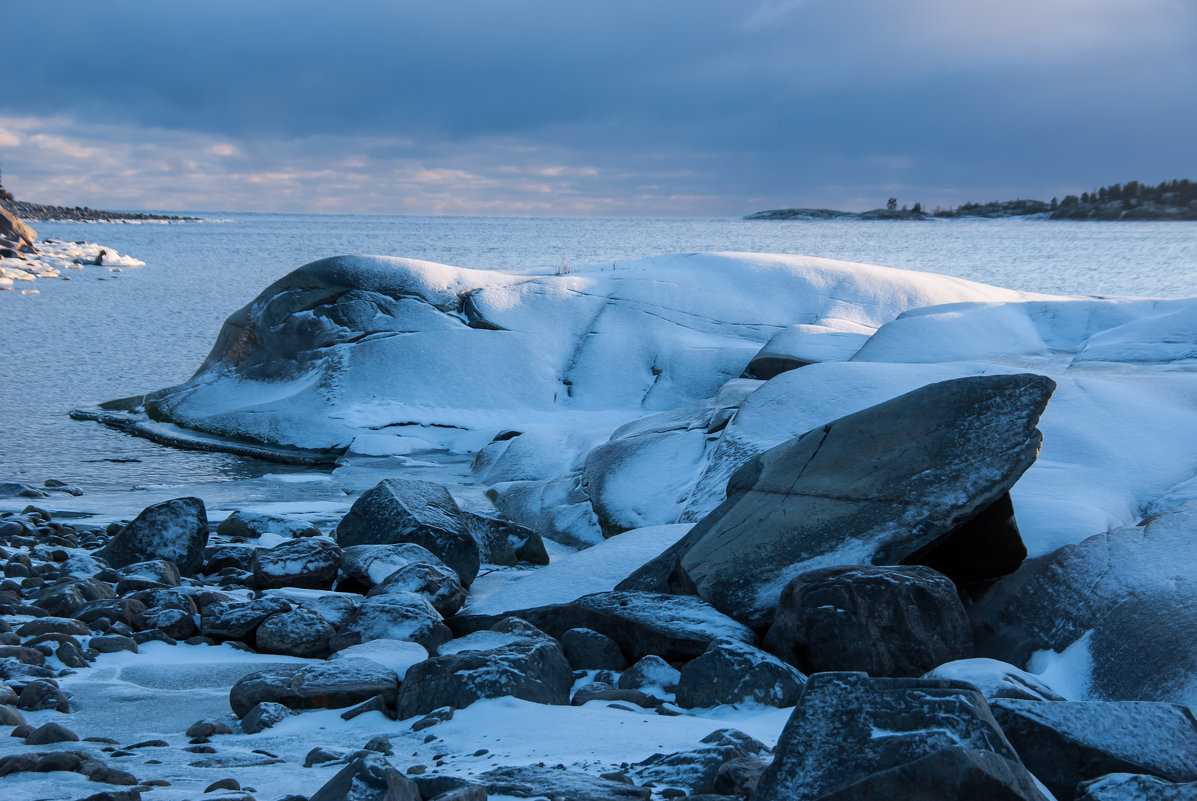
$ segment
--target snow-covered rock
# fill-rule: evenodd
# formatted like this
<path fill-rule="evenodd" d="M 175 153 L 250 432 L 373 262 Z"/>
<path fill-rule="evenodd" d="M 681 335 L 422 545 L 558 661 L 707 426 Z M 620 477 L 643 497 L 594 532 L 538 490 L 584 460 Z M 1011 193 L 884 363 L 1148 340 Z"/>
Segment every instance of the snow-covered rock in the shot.
<path fill-rule="evenodd" d="M 163 559 L 173 562 L 184 575 L 191 575 L 202 565 L 202 554 L 209 532 L 205 508 L 202 499 L 187 497 L 163 502 L 146 508 L 132 521 L 118 532 L 115 537 L 96 554 L 115 567 L 156 559 Z"/>

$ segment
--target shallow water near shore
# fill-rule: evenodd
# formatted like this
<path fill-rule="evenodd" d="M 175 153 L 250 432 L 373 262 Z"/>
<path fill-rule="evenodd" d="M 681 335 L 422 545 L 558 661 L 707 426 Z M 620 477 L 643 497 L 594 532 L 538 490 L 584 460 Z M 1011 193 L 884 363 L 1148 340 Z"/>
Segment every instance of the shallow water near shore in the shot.
<path fill-rule="evenodd" d="M 803 254 L 942 273 L 1021 290 L 1063 294 L 1183 297 L 1197 294 L 1197 223 L 1073 223 L 1025 220 L 908 223 L 750 221 L 719 219 L 544 219 L 244 214 L 206 213 L 211 222 L 171 224 L 37 223 L 41 238 L 94 241 L 146 262 L 146 267 L 112 272 L 98 266 L 72 271 L 70 282 L 49 279 L 36 282 L 39 295 L 0 292 L 4 347 L 0 362 L 0 477 L 38 485 L 53 477 L 84 489 L 82 498 L 54 494 L 43 507 L 125 517 L 151 502 L 189 492 L 229 508 L 242 503 L 304 506 L 310 515 L 332 519 L 381 474 L 412 470 L 468 492 L 468 456 L 407 460 L 360 459 L 335 471 L 289 467 L 226 454 L 176 450 L 67 417 L 68 410 L 185 381 L 204 359 L 225 317 L 293 268 L 322 257 L 350 252 L 398 255 L 475 268 L 544 273 L 671 252 L 730 250 Z M 0 508 L 19 508 L 25 502 L 13 499 Z"/>

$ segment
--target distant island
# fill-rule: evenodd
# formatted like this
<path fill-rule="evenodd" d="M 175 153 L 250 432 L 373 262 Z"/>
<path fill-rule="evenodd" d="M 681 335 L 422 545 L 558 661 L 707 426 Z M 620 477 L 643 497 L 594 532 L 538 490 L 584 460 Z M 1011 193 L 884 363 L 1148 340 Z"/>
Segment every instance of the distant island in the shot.
<path fill-rule="evenodd" d="M 936 218 L 1034 218 L 1058 220 L 1099 220 L 1103 221 L 1156 220 L 1197 221 L 1197 182 L 1181 179 L 1149 186 L 1136 181 L 1101 188 L 1078 196 L 1068 195 L 1062 199 L 1054 198 L 1049 202 L 1023 199 L 982 203 L 967 203 L 955 208 L 926 211 L 920 202 L 898 208 L 897 198 L 889 198 L 886 207 L 863 212 L 851 212 L 818 208 L 794 208 L 767 210 L 748 215 L 743 219 L 754 220 L 794 219 L 805 220 L 922 220 Z"/>
<path fill-rule="evenodd" d="M 200 218 L 156 214 L 141 212 L 119 212 L 96 210 L 86 207 L 70 207 L 40 204 L 17 200 L 12 193 L 4 188 L 0 177 L 0 206 L 16 218 L 28 221 L 114 222 L 121 221 L 194 221 Z"/>

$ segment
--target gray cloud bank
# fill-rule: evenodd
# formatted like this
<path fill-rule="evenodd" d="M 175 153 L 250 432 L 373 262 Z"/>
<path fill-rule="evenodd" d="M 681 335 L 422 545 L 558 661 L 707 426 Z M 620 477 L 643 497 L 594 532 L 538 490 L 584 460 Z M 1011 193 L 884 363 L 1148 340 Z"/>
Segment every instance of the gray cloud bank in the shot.
<path fill-rule="evenodd" d="M 770 2 L 328 2 L 284 1 L 173 3 L 116 0 L 111 3 L 18 0 L 5 6 L 11 34 L 5 48 L 20 80 L 0 101 L 0 149 L 7 187 L 30 200 L 140 208 L 514 214 L 739 214 L 779 205 L 877 206 L 890 194 L 931 206 L 1020 195 L 1041 197 L 1134 178 L 1150 181 L 1197 175 L 1192 137 L 1197 109 L 1197 6 L 1186 0 L 976 0 L 966 3 L 937 0 L 774 0 Z"/>

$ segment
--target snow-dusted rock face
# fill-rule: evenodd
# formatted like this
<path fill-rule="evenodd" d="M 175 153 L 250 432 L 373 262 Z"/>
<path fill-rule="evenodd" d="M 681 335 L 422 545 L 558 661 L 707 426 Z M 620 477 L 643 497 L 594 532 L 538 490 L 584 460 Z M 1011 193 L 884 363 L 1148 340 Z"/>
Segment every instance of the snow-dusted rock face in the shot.
<path fill-rule="evenodd" d="M 615 421 L 714 395 L 721 384 L 740 375 L 762 346 L 781 330 L 800 323 L 827 332 L 870 332 L 909 309 L 944 303 L 1017 298 L 1021 295 L 956 279 L 811 258 L 749 254 L 690 254 L 624 262 L 613 270 L 594 269 L 560 276 L 511 275 L 388 257 L 340 256 L 307 264 L 271 285 L 226 322 L 210 355 L 191 381 L 144 396 L 144 409 L 152 417 L 201 431 L 262 442 L 314 448 L 340 448 L 388 426 L 416 424 L 491 430 L 519 427 L 555 411 L 619 412 Z"/>
<path fill-rule="evenodd" d="M 189 497 L 175 499 L 148 507 L 120 531 L 97 555 L 115 567 L 156 559 L 172 561 L 183 574 L 191 575 L 202 564 L 203 552 L 209 533 L 205 507 L 201 499 Z"/>

